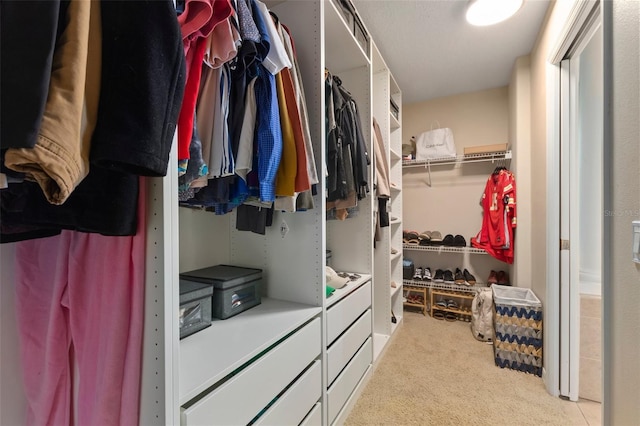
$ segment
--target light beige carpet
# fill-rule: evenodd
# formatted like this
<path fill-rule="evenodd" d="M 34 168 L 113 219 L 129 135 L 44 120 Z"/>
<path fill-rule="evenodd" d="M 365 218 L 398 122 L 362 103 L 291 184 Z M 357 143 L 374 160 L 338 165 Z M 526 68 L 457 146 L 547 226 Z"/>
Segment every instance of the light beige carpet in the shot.
<path fill-rule="evenodd" d="M 418 313 L 405 311 L 403 324 L 378 363 L 367 385 L 346 421 L 347 425 L 570 425 L 572 419 L 565 410 L 568 403 L 547 393 L 540 377 L 508 369 L 501 369 L 494 364 L 492 346 L 474 339 L 470 330 L 470 323 L 439 320 Z"/>

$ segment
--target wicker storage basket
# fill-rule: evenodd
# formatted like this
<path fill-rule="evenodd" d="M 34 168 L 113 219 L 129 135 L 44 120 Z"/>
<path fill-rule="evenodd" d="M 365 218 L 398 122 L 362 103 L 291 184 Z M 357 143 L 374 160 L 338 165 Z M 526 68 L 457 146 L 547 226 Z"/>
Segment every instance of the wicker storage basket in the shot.
<path fill-rule="evenodd" d="M 494 319 L 495 336 L 494 343 L 494 356 L 496 365 L 502 368 L 508 368 L 540 376 L 542 375 L 542 306 L 540 301 L 530 289 L 497 285 L 491 285 L 493 294 L 495 314 Z"/>

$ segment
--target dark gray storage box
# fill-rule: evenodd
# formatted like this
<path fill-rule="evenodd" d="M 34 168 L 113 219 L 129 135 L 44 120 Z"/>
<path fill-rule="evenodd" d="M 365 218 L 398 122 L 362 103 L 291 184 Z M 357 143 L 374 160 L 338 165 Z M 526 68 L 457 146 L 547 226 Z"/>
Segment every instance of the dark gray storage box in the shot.
<path fill-rule="evenodd" d="M 212 317 L 219 319 L 226 319 L 261 303 L 262 269 L 247 268 L 229 265 L 217 265 L 180 274 L 181 279 L 213 285 L 212 308 Z"/>
<path fill-rule="evenodd" d="M 210 284 L 188 281 L 181 279 L 179 283 L 180 287 L 179 291 L 180 295 L 179 298 L 180 304 L 179 319 L 180 339 L 181 339 L 210 326 L 212 321 L 212 302 L 213 286 Z"/>

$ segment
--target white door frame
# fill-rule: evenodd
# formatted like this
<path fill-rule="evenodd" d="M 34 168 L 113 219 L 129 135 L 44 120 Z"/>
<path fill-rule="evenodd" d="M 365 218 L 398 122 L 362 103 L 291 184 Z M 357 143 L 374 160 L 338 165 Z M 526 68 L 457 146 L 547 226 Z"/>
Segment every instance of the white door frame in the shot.
<path fill-rule="evenodd" d="M 547 271 L 545 330 L 546 337 L 545 358 L 545 366 L 543 370 L 543 378 L 548 392 L 554 396 L 563 395 L 577 400 L 577 362 L 565 361 L 566 365 L 561 365 L 562 355 L 567 353 L 568 347 L 560 347 L 561 326 L 576 327 L 576 322 L 569 325 L 566 320 L 562 322 L 560 300 L 560 247 L 561 225 L 557 208 L 561 197 L 559 185 L 560 179 L 561 125 L 561 114 L 560 101 L 562 75 L 561 62 L 584 35 L 581 30 L 592 17 L 594 12 L 600 14 L 600 0 L 586 0 L 575 2 L 563 29 L 557 38 L 555 48 L 551 50 L 546 68 L 547 82 L 547 192 L 547 233 L 546 237 L 547 259 Z M 564 84 L 569 84 L 569 79 L 565 78 Z M 573 333 L 574 342 L 578 333 Z M 561 382 L 561 374 L 565 374 Z"/>

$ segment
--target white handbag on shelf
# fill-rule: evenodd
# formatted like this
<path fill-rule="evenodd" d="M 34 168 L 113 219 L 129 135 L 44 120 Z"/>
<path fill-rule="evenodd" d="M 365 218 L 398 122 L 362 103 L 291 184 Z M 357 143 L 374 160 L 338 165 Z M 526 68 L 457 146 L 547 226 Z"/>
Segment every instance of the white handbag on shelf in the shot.
<path fill-rule="evenodd" d="M 456 150 L 452 130 L 449 128 L 432 128 L 431 130 L 423 132 L 415 139 L 416 147 L 416 160 L 450 159 L 452 158 L 456 158 Z"/>

